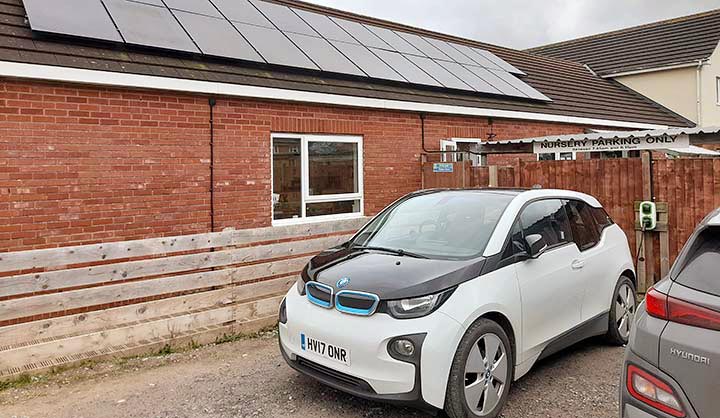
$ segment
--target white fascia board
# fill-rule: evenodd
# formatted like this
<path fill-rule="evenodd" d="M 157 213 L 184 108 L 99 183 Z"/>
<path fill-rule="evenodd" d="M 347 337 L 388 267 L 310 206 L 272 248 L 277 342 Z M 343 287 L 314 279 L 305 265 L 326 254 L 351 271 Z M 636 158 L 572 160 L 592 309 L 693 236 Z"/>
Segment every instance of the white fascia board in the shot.
<path fill-rule="evenodd" d="M 314 92 L 184 79 L 62 67 L 0 61 L 0 77 L 4 77 L 87 84 L 118 87 L 150 89 L 274 100 L 375 109 L 467 116 L 488 117 L 598 126 L 637 129 L 667 129 L 668 125 L 660 125 L 612 120 L 482 108 L 369 98 Z"/>
<path fill-rule="evenodd" d="M 677 69 L 690 68 L 690 67 L 695 68 L 698 66 L 698 61 L 694 61 L 689 63 L 684 63 L 659 67 L 628 71 L 624 72 L 603 75 L 600 77 L 607 79 L 612 79 L 620 77 L 643 74 L 665 71 Z"/>

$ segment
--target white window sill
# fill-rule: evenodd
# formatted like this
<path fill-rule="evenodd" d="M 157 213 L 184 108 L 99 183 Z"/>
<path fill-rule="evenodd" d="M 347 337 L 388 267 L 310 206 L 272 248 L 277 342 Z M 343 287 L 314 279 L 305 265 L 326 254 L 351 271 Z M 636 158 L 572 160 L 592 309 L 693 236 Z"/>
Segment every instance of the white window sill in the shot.
<path fill-rule="evenodd" d="M 333 221 L 344 220 L 357 219 L 365 217 L 363 213 L 352 213 L 350 214 L 332 215 L 312 217 L 306 218 L 298 218 L 278 220 L 272 220 L 272 227 L 281 226 L 299 225 L 320 223 Z"/>

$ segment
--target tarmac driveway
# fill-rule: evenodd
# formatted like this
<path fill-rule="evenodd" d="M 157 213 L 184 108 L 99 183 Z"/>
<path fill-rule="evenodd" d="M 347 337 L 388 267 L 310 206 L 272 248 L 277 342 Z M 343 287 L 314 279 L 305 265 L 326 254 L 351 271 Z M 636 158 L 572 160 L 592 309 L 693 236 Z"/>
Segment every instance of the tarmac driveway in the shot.
<path fill-rule="evenodd" d="M 427 413 L 365 401 L 328 388 L 296 373 L 285 365 L 278 351 L 275 334 L 271 333 L 260 338 L 245 340 L 164 356 L 103 363 L 68 371 L 45 378 L 27 387 L 0 392 L 0 418 L 20 417 L 35 418 L 177 418 L 296 417 L 305 418 L 384 417 L 389 418 L 412 417 L 429 417 Z M 619 377 L 622 360 L 622 349 L 591 341 L 561 353 L 544 361 L 513 387 L 504 416 L 508 418 L 552 417 L 616 418 Z"/>

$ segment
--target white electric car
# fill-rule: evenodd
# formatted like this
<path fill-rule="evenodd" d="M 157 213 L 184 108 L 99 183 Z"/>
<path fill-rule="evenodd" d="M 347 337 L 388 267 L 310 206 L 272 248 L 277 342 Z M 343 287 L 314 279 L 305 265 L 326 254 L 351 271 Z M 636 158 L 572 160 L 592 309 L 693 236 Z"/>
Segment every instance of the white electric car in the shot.
<path fill-rule="evenodd" d="M 497 417 L 504 406 L 511 383 L 526 374 L 536 361 L 590 336 L 605 335 L 615 344 L 627 343 L 635 309 L 635 274 L 626 235 L 609 217 L 595 198 L 576 192 L 553 190 L 487 190 L 434 190 L 415 193 L 398 200 L 375 217 L 348 242 L 314 257 L 303 271 L 301 280 L 289 291 L 280 308 L 280 349 L 289 366 L 327 385 L 364 398 L 411 405 L 425 409 L 444 409 L 450 417 Z"/>

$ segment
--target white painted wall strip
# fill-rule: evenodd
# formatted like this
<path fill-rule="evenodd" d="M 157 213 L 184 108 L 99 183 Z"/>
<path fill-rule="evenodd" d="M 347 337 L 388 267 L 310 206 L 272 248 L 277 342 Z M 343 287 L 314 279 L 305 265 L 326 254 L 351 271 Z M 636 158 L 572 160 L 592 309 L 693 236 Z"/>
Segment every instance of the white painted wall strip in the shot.
<path fill-rule="evenodd" d="M 0 77 L 7 77 L 122 87 L 154 89 L 252 98 L 365 108 L 443 114 L 514 119 L 637 129 L 664 129 L 669 126 L 601 119 L 555 115 L 538 113 L 458 106 L 380 99 L 283 89 L 184 79 L 62 67 L 0 61 Z"/>

